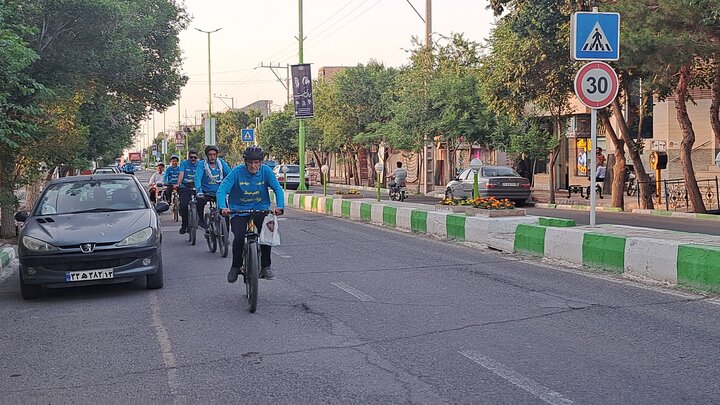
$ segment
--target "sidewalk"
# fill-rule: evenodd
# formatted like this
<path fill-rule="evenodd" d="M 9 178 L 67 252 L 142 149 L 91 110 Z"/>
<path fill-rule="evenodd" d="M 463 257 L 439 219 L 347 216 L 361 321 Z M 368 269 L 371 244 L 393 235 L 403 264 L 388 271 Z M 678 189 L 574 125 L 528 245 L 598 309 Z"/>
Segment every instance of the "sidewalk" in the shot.
<path fill-rule="evenodd" d="M 483 216 L 470 216 L 435 210 L 433 206 L 384 201 L 379 203 L 372 199 L 347 199 L 286 193 L 286 205 L 290 207 L 417 233 L 433 235 L 437 237 L 479 243 L 503 252 L 526 254 L 612 272 L 637 280 L 689 287 L 703 291 L 720 292 L 720 236 L 716 236 L 618 225 L 602 225 L 598 227 L 576 226 L 574 221 L 530 216 L 491 218 Z"/>

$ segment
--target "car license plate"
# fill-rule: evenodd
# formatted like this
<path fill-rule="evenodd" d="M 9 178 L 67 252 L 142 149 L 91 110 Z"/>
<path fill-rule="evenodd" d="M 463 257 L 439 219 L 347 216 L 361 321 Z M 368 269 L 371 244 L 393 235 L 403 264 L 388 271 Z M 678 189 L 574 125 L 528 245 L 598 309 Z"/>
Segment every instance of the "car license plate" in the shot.
<path fill-rule="evenodd" d="M 507 187 L 515 187 L 519 186 L 519 183 L 502 183 L 502 186 Z"/>
<path fill-rule="evenodd" d="M 97 270 L 82 271 L 70 272 L 66 272 L 65 278 L 66 282 L 87 281 L 106 279 L 111 279 L 114 277 L 113 273 L 113 269 L 101 269 Z"/>

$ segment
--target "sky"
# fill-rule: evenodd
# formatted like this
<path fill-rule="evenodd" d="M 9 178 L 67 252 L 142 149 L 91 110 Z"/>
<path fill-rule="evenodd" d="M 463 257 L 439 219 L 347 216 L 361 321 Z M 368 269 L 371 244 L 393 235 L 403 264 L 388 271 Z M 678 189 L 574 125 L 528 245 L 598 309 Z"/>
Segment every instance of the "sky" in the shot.
<path fill-rule="evenodd" d="M 273 109 L 281 109 L 287 97 L 286 90 L 269 69 L 258 67 L 262 64 L 282 65 L 278 72 L 284 80 L 286 64 L 298 64 L 299 9 L 297 0 L 184 0 L 186 8 L 192 19 L 188 29 L 180 33 L 180 43 L 183 53 L 183 73 L 190 78 L 181 93 L 180 112 L 183 123 L 200 123 L 200 113 L 208 110 L 208 35 L 197 30 L 211 31 L 221 27 L 219 32 L 211 33 L 212 111 L 223 111 L 233 105 L 238 109 L 260 99 L 273 100 Z M 408 63 L 408 51 L 411 47 L 411 37 L 416 36 L 424 41 L 425 31 L 425 0 L 303 0 L 304 62 L 312 64 L 313 78 L 317 77 L 317 69 L 324 66 L 354 66 L 376 60 L 390 67 L 399 67 Z M 488 37 L 495 20 L 486 0 L 432 0 L 432 28 L 436 39 L 455 33 L 464 33 L 466 38 L 483 43 Z M 148 134 L 174 130 L 177 126 L 178 108 L 175 104 L 164 113 L 154 113 L 154 128 L 152 118 L 142 124 L 141 132 Z M 139 138 L 136 147 L 147 145 L 149 136 Z"/>

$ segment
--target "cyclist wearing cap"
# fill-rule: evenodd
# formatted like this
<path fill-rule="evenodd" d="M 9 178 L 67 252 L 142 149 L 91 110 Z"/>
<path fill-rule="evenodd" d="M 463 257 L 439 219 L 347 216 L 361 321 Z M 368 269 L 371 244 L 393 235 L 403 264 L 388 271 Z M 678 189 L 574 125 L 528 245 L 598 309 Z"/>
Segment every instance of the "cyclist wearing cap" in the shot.
<path fill-rule="evenodd" d="M 243 152 L 244 164 L 238 165 L 230 172 L 217 190 L 217 200 L 218 206 L 224 216 L 230 215 L 230 210 L 269 210 L 271 203 L 268 189 L 272 189 L 275 195 L 276 207 L 273 211 L 277 215 L 282 215 L 284 211 L 284 197 L 283 190 L 269 166 L 262 164 L 264 153 L 261 147 L 251 146 Z M 228 282 L 233 283 L 238 279 L 238 275 L 242 272 L 244 240 L 249 214 L 232 214 L 231 227 L 234 237 L 232 249 L 233 254 L 231 268 L 228 274 Z M 271 267 L 271 246 L 265 245 L 260 245 L 261 255 L 261 277 L 268 279 L 274 278 L 274 273 Z M 261 226 L 266 214 L 252 214 L 255 223 Z"/>
<path fill-rule="evenodd" d="M 149 187 L 150 200 L 154 203 L 156 203 L 156 189 L 157 183 L 163 183 L 164 175 L 164 171 L 165 165 L 162 161 L 156 164 L 156 171 L 151 176 L 148 183 Z"/>
<path fill-rule="evenodd" d="M 198 150 L 194 148 L 188 151 L 188 160 L 181 161 L 179 168 L 180 171 L 176 185 L 178 189 L 180 213 L 182 220 L 181 228 L 179 232 L 181 234 L 187 233 L 188 221 L 188 208 L 193 192 L 198 155 Z"/>
<path fill-rule="evenodd" d="M 175 154 L 170 157 L 170 166 L 166 168 L 163 183 L 167 185 L 165 192 L 165 197 L 166 201 L 171 201 L 172 197 L 172 191 L 177 188 L 178 178 L 180 173 L 179 162 L 179 157 Z"/>
<path fill-rule="evenodd" d="M 199 217 L 199 226 L 203 228 L 207 228 L 204 216 L 204 210 L 205 206 L 210 199 L 214 198 L 221 183 L 231 170 L 228 164 L 222 159 L 218 157 L 218 153 L 219 149 L 214 145 L 209 145 L 205 147 L 205 159 L 198 162 L 195 175 L 195 186 L 198 200 L 197 205 L 197 209 Z"/>

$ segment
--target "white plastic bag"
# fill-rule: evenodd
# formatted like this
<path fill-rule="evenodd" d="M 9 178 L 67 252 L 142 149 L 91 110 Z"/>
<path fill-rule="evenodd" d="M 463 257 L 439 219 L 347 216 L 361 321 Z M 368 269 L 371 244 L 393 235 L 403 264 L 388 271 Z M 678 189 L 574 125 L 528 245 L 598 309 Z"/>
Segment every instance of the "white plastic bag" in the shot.
<path fill-rule="evenodd" d="M 280 246 L 280 237 L 278 223 L 276 216 L 273 214 L 268 214 L 265 218 L 263 222 L 259 237 L 259 243 L 263 245 L 276 246 Z"/>

